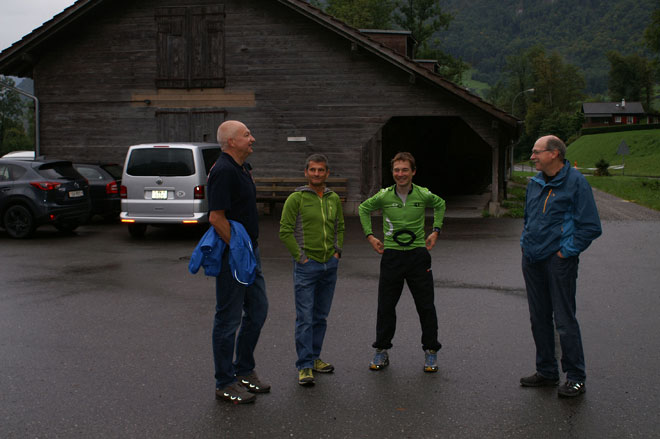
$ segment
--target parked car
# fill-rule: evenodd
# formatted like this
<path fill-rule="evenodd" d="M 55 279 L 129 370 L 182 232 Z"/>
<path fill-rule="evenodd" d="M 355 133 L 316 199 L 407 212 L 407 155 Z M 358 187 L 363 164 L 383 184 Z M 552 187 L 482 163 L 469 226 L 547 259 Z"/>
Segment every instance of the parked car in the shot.
<path fill-rule="evenodd" d="M 32 161 L 0 159 L 0 224 L 12 238 L 26 238 L 32 235 L 37 227 L 46 224 L 51 224 L 61 231 L 71 232 L 88 219 L 91 208 L 89 193 L 89 185 L 86 179 L 75 170 L 71 162 L 58 160 L 36 160 Z"/>
<path fill-rule="evenodd" d="M 206 182 L 208 173 L 221 152 L 219 145 L 210 143 L 160 143 L 135 145 L 129 148 L 125 162 L 120 191 L 121 197 L 121 221 L 128 224 L 128 230 L 132 237 L 143 237 L 148 225 L 181 224 L 200 224 L 208 221 L 207 216 Z"/>
<path fill-rule="evenodd" d="M 117 218 L 121 210 L 121 202 L 119 190 L 123 170 L 121 165 L 106 163 L 75 163 L 73 166 L 80 174 L 88 180 L 90 187 L 90 193 L 92 209 L 90 216 L 99 215 L 107 220 L 111 220 Z"/>
<path fill-rule="evenodd" d="M 22 160 L 34 160 L 35 158 L 35 151 L 12 151 L 2 156 L 2 158 Z"/>

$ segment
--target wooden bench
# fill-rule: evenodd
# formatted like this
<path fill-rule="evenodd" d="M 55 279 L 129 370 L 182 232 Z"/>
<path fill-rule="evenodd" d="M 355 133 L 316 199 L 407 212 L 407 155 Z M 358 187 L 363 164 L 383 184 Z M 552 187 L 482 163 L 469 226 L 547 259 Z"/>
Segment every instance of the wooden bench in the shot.
<path fill-rule="evenodd" d="M 289 195 L 298 187 L 308 184 L 306 177 L 254 177 L 256 188 L 256 201 L 262 203 L 268 204 L 269 208 L 268 213 L 272 214 L 276 203 L 284 203 Z M 331 189 L 338 194 L 342 202 L 346 202 L 347 192 L 347 178 L 329 177 L 326 182 L 327 187 Z"/>

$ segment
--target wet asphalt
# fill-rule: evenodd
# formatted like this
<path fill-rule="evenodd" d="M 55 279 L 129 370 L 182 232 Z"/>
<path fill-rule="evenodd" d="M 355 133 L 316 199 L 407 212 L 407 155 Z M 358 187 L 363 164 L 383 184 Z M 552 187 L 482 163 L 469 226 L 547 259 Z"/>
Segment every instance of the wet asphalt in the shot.
<path fill-rule="evenodd" d="M 131 240 L 122 224 L 92 223 L 67 236 L 44 226 L 32 240 L 14 241 L 0 230 L 0 438 L 367 438 L 646 438 L 659 436 L 660 340 L 660 262 L 660 221 L 603 218 L 603 235 L 581 256 L 577 298 L 588 372 L 587 394 L 575 399 L 559 399 L 555 389 L 520 388 L 518 378 L 534 372 L 534 350 L 520 265 L 519 237 L 523 221 L 515 219 L 448 218 L 436 248 L 432 252 L 441 343 L 438 374 L 424 374 L 418 319 L 407 287 L 398 306 L 398 325 L 388 369 L 378 372 L 368 370 L 374 335 L 379 257 L 364 240 L 356 217 L 347 219 L 347 238 L 322 358 L 336 366 L 336 373 L 317 376 L 316 386 L 307 389 L 297 385 L 293 334 L 295 314 L 292 296 L 291 261 L 277 237 L 277 217 L 262 217 L 260 246 L 271 309 L 256 353 L 258 374 L 272 385 L 272 393 L 258 396 L 256 404 L 237 406 L 215 400 L 210 335 L 215 301 L 213 278 L 187 273 L 188 258 L 201 233 L 176 229 L 150 229 L 145 240 Z"/>

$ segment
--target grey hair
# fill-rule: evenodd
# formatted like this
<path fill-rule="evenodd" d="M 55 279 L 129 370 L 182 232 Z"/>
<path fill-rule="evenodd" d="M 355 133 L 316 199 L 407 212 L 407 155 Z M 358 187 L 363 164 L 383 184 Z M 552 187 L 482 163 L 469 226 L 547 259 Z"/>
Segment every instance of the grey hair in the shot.
<path fill-rule="evenodd" d="M 555 136 L 549 136 L 545 146 L 547 150 L 555 150 L 559 151 L 559 154 L 562 159 L 566 156 L 566 145 L 562 140 Z"/>
<path fill-rule="evenodd" d="M 309 167 L 310 162 L 324 163 L 326 167 L 326 170 L 330 169 L 329 168 L 329 163 L 327 157 L 322 154 L 317 153 L 310 155 L 307 159 L 305 165 L 305 169 L 308 169 Z"/>

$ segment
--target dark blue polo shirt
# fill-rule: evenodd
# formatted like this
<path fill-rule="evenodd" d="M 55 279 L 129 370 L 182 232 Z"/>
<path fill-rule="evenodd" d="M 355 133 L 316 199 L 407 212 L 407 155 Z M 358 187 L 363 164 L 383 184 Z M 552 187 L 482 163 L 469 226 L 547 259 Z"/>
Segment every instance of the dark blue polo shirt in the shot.
<path fill-rule="evenodd" d="M 219 157 L 209 174 L 207 183 L 209 211 L 224 210 L 227 219 L 236 221 L 244 226 L 254 245 L 256 248 L 259 233 L 258 226 L 258 214 L 256 204 L 256 189 L 250 171 L 249 164 L 238 165 L 231 156 L 223 152 Z"/>

